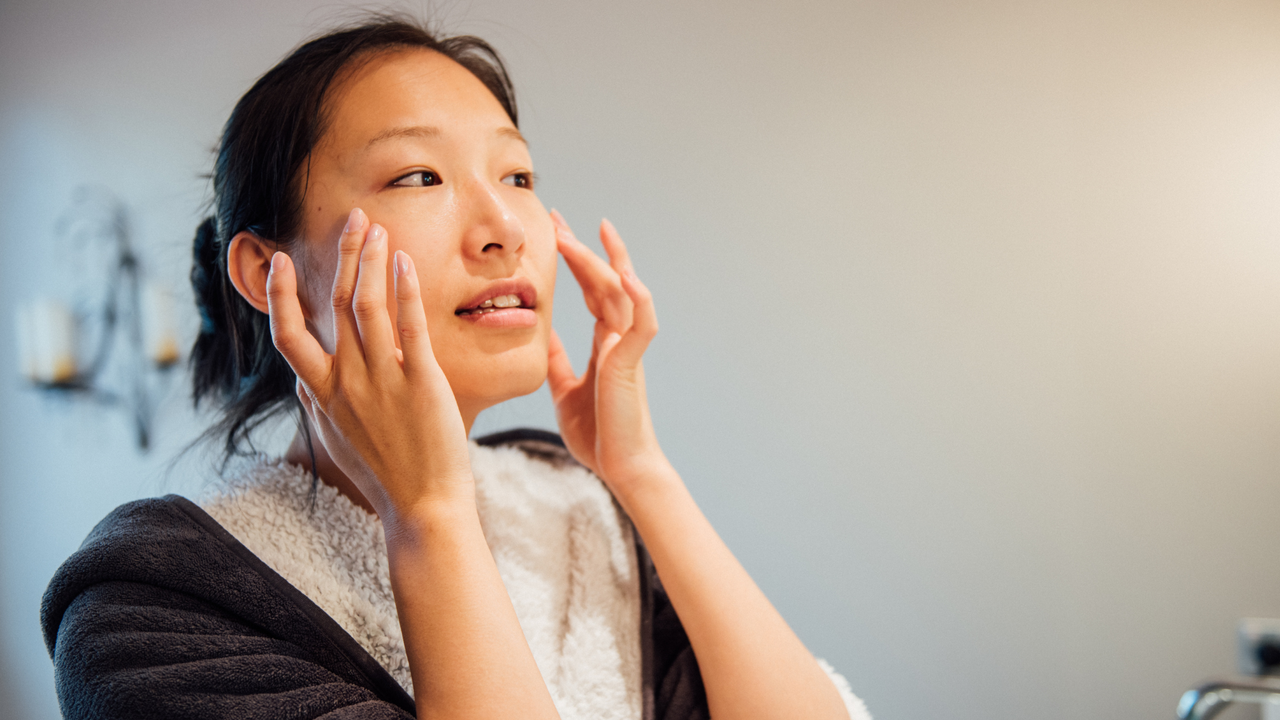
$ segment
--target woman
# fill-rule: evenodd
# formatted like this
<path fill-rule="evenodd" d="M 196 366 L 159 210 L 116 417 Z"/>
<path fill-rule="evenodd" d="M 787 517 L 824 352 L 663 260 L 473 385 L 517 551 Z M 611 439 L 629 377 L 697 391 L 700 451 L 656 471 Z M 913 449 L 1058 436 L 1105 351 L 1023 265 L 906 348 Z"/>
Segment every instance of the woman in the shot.
<path fill-rule="evenodd" d="M 540 205 L 507 74 L 491 48 L 475 38 L 439 39 L 405 21 L 379 19 L 308 42 L 265 75 L 238 103 L 224 131 L 214 174 L 215 214 L 198 231 L 193 281 L 206 323 L 193 353 L 196 397 L 222 401 L 227 450 L 236 451 L 259 422 L 281 408 L 301 407 L 300 431 L 282 461 L 253 458 L 226 489 L 198 506 L 175 496 L 125 505 L 101 523 L 52 581 L 41 614 L 67 717 L 543 718 L 570 717 L 862 718 L 866 712 L 838 678 L 809 654 L 710 527 L 659 447 L 649 420 L 641 358 L 657 329 L 653 303 L 612 226 L 601 224 L 607 263 L 577 241 L 561 217 Z M 469 444 L 467 435 L 480 410 L 537 388 L 549 381 L 563 439 L 517 433 Z M 577 377 L 550 324 L 557 252 L 567 260 L 597 321 L 590 363 Z"/>

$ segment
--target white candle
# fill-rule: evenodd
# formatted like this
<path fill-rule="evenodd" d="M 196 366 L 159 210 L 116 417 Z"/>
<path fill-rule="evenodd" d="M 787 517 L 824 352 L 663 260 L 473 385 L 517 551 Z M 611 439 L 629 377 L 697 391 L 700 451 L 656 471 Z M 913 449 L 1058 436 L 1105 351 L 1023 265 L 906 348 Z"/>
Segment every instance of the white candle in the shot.
<path fill-rule="evenodd" d="M 176 317 L 173 294 L 165 287 L 149 282 L 144 288 L 142 308 L 144 351 L 149 359 L 160 366 L 170 366 L 180 359 L 176 328 Z"/>
<path fill-rule="evenodd" d="M 71 382 L 76 377 L 75 343 L 75 320 L 62 302 L 45 298 L 28 303 L 19 308 L 17 317 L 18 345 L 22 370 L 25 376 L 33 382 L 60 384 Z"/>

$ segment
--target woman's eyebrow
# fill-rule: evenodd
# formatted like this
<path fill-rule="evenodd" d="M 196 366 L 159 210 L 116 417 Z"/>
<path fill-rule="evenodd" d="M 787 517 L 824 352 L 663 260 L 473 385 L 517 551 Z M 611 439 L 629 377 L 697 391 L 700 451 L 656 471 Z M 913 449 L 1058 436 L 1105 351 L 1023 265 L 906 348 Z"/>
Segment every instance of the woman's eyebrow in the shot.
<path fill-rule="evenodd" d="M 436 139 L 442 135 L 441 129 L 433 126 L 405 126 L 393 128 L 380 132 L 367 142 L 365 146 L 365 151 L 382 142 L 394 139 L 409 137 L 409 138 Z M 515 127 L 501 127 L 496 130 L 496 136 L 517 140 L 527 146 L 528 142 Z"/>
<path fill-rule="evenodd" d="M 375 145 L 388 140 L 406 137 L 429 139 L 433 139 L 441 136 L 441 131 L 433 126 L 408 126 L 388 129 L 374 136 L 365 146 L 366 151 Z"/>
<path fill-rule="evenodd" d="M 501 137 L 505 137 L 517 140 L 522 143 L 528 146 L 528 142 L 519 131 L 519 130 L 513 127 L 501 127 L 497 129 L 496 134 Z"/>

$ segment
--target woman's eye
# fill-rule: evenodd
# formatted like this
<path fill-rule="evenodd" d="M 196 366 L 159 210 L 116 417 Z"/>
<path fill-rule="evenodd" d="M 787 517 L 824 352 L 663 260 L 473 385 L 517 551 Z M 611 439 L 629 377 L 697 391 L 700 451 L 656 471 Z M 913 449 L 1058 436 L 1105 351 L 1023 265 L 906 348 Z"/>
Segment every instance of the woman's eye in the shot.
<path fill-rule="evenodd" d="M 518 173 L 514 173 L 503 178 L 502 182 L 515 187 L 527 189 L 533 189 L 535 180 L 534 174 L 530 172 L 522 172 Z"/>
<path fill-rule="evenodd" d="M 442 184 L 438 175 L 435 171 L 425 170 L 411 173 L 399 178 L 391 184 L 394 186 L 405 187 L 424 187 Z"/>

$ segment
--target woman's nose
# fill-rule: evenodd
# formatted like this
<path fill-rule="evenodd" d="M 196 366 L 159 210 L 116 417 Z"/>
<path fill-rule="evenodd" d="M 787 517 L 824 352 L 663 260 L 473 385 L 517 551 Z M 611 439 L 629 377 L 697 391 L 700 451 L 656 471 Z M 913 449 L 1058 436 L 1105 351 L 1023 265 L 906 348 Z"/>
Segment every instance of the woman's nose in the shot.
<path fill-rule="evenodd" d="M 463 236 L 463 253 L 474 259 L 494 259 L 516 256 L 521 249 L 525 239 L 524 227 L 519 218 L 503 199 L 498 189 L 481 179 L 476 179 L 467 184 L 464 196 L 466 225 Z"/>

